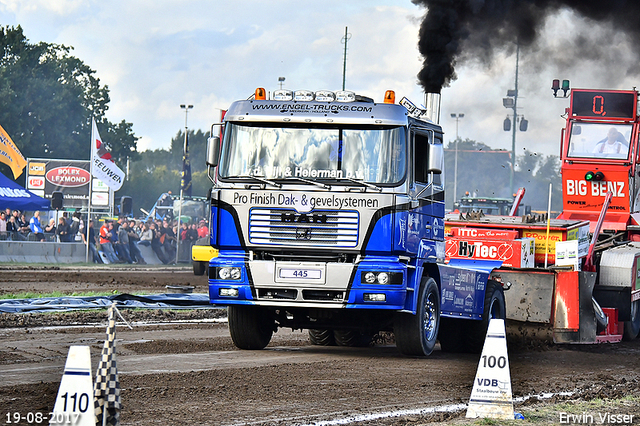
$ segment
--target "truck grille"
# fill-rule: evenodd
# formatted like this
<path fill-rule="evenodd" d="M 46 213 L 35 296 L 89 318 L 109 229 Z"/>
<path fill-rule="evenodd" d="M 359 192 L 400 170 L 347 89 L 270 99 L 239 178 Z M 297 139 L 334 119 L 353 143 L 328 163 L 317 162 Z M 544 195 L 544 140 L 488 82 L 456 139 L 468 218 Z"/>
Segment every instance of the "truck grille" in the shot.
<path fill-rule="evenodd" d="M 249 241 L 253 244 L 275 245 L 318 246 L 350 248 L 358 246 L 358 231 L 359 215 L 357 211 L 337 211 L 331 210 L 315 211 L 308 213 L 299 213 L 291 209 L 252 208 L 250 212 L 249 219 Z"/>

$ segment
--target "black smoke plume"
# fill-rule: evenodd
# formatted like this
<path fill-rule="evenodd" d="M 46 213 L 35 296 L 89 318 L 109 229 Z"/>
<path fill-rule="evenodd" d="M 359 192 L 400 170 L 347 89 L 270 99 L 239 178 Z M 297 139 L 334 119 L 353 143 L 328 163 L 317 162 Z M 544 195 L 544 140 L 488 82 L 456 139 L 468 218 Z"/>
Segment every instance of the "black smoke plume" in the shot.
<path fill-rule="evenodd" d="M 419 40 L 419 50 L 424 59 L 422 70 L 418 74 L 419 83 L 427 93 L 440 93 L 441 89 L 456 79 L 455 67 L 458 62 L 473 59 L 489 64 L 495 53 L 504 49 L 513 49 L 516 39 L 522 49 L 533 48 L 548 16 L 567 8 L 584 18 L 593 21 L 593 28 L 603 25 L 610 29 L 608 37 L 604 37 L 594 44 L 593 38 L 567 34 L 567 39 L 573 38 L 576 49 L 562 53 L 567 55 L 588 55 L 597 58 L 600 52 L 606 57 L 607 42 L 613 34 L 622 32 L 632 46 L 640 46 L 640 0 L 411 0 L 416 4 L 426 8 L 426 13 L 420 27 Z"/>

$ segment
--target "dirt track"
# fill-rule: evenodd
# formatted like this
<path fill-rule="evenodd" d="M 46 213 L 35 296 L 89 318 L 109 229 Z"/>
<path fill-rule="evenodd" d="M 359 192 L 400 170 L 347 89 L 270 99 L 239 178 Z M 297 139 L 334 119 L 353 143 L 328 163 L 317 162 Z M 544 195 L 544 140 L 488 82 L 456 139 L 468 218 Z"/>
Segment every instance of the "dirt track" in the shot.
<path fill-rule="evenodd" d="M 123 316 L 134 323 L 134 331 L 118 324 L 117 356 L 123 402 L 122 425 L 184 424 L 203 425 L 263 424 L 303 424 L 375 413 L 384 414 L 381 418 L 354 424 L 381 424 L 472 423 L 459 417 L 465 412 L 426 414 L 416 412 L 391 417 L 394 412 L 466 403 L 469 398 L 478 362 L 478 355 L 446 354 L 437 350 L 429 358 L 408 358 L 400 356 L 393 345 L 384 340 L 372 348 L 317 347 L 309 345 L 306 332 L 280 330 L 265 351 L 239 351 L 234 348 L 225 323 L 216 320 L 224 317 L 224 310 L 185 311 L 124 311 Z M 6 421 L 6 413 L 48 412 L 52 409 L 68 348 L 72 344 L 90 345 L 94 371 L 105 336 L 106 315 L 98 312 L 57 314 L 0 315 L 0 421 Z M 509 357 L 514 397 L 551 392 L 575 392 L 569 397 L 554 397 L 543 404 L 564 398 L 572 400 L 640 395 L 640 341 L 613 345 L 583 346 L 544 346 L 534 349 L 510 349 Z M 117 291 L 121 293 L 165 293 L 165 285 L 193 285 L 198 293 L 206 293 L 206 278 L 194 276 L 189 270 L 120 271 L 76 272 L 69 270 L 0 270 L 1 293 L 24 291 Z M 635 423 L 640 425 L 640 408 L 630 406 L 623 414 L 637 414 Z M 177 319 L 189 319 L 194 322 L 176 323 Z M 89 325 L 74 327 L 64 326 L 72 323 Z"/>

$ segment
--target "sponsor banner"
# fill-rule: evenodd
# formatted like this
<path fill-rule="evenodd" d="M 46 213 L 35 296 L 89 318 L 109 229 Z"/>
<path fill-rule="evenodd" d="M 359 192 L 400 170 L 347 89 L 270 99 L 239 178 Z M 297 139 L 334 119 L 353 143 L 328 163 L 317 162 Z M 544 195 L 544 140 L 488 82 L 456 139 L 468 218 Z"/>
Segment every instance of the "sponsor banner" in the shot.
<path fill-rule="evenodd" d="M 454 258 L 464 259 L 487 260 L 499 260 L 503 261 L 503 265 L 518 268 L 527 268 L 534 267 L 534 240 L 530 238 L 511 240 L 487 239 L 481 238 L 451 237 L 446 239 L 446 260 Z"/>
<path fill-rule="evenodd" d="M 123 171 L 113 162 L 111 155 L 106 149 L 106 147 L 100 136 L 94 119 L 92 119 L 91 152 L 91 159 L 92 163 L 91 174 L 104 182 L 114 191 L 119 190 L 123 184 L 125 175 Z"/>
<path fill-rule="evenodd" d="M 27 170 L 27 189 L 44 198 L 51 199 L 54 191 L 63 192 L 63 209 L 88 209 L 90 184 L 96 192 L 98 187 L 105 193 L 106 201 L 102 197 L 96 206 L 110 206 L 108 187 L 103 183 L 91 176 L 90 169 L 90 161 L 84 160 L 40 159 L 28 159 Z"/>
<path fill-rule="evenodd" d="M 381 206 L 379 197 L 374 196 L 362 195 L 354 196 L 354 195 L 306 193 L 290 193 L 267 191 L 234 191 L 231 202 L 235 205 L 262 206 L 267 206 L 279 208 L 291 208 L 301 213 L 306 213 L 316 209 L 331 209 L 336 210 L 359 209 L 377 209 Z"/>
<path fill-rule="evenodd" d="M 92 191 L 97 192 L 108 192 L 110 188 L 102 181 L 96 178 L 94 178 L 92 182 Z"/>
<path fill-rule="evenodd" d="M 42 190 L 44 194 L 45 180 L 45 178 L 41 176 L 30 176 L 27 180 L 27 184 L 28 184 L 27 188 L 33 192 L 33 190 Z"/>
<path fill-rule="evenodd" d="M 22 174 L 27 162 L 6 131 L 0 126 L 0 162 L 6 164 L 11 168 L 14 178 L 15 179 Z"/>
<path fill-rule="evenodd" d="M 604 179 L 597 181 L 585 181 L 585 174 L 591 170 L 585 169 L 569 169 L 563 171 L 563 210 L 568 211 L 576 211 L 588 213 L 599 214 L 601 210 L 607 192 L 611 191 L 613 195 L 608 211 L 617 212 L 629 212 L 630 203 L 629 194 L 629 172 L 627 169 L 619 170 L 607 170 L 600 167 L 600 171 L 603 173 Z"/>
<path fill-rule="evenodd" d="M 31 160 L 29 160 L 28 167 L 28 175 L 31 176 L 42 176 L 45 174 L 46 164 L 41 162 L 34 162 Z"/>
<path fill-rule="evenodd" d="M 505 240 L 514 240 L 518 238 L 519 232 L 515 230 L 493 229 L 481 228 L 483 229 L 475 228 L 455 227 L 451 229 L 451 235 L 455 237 L 479 237 L 496 239 Z"/>
<path fill-rule="evenodd" d="M 54 185 L 62 187 L 68 187 L 72 188 L 87 185 L 89 184 L 91 177 L 90 173 L 88 171 L 78 167 L 72 166 L 64 166 L 51 169 L 46 172 L 46 180 Z"/>
<path fill-rule="evenodd" d="M 108 206 L 109 204 L 109 193 L 107 192 L 93 192 L 92 195 L 92 206 Z"/>

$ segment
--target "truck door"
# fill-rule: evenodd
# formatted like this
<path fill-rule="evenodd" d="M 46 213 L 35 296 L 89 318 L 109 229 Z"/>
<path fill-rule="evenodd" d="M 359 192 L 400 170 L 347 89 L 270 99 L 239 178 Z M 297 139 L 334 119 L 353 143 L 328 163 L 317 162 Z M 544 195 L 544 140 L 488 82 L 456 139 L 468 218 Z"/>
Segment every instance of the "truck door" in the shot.
<path fill-rule="evenodd" d="M 443 241 L 444 235 L 444 191 L 441 174 L 429 173 L 428 164 L 429 144 L 442 144 L 442 136 L 429 129 L 414 127 L 410 129 L 410 159 L 411 164 L 409 178 L 411 206 L 407 214 L 406 223 L 407 247 L 409 251 L 417 253 L 421 240 L 423 244 L 427 241 Z"/>

